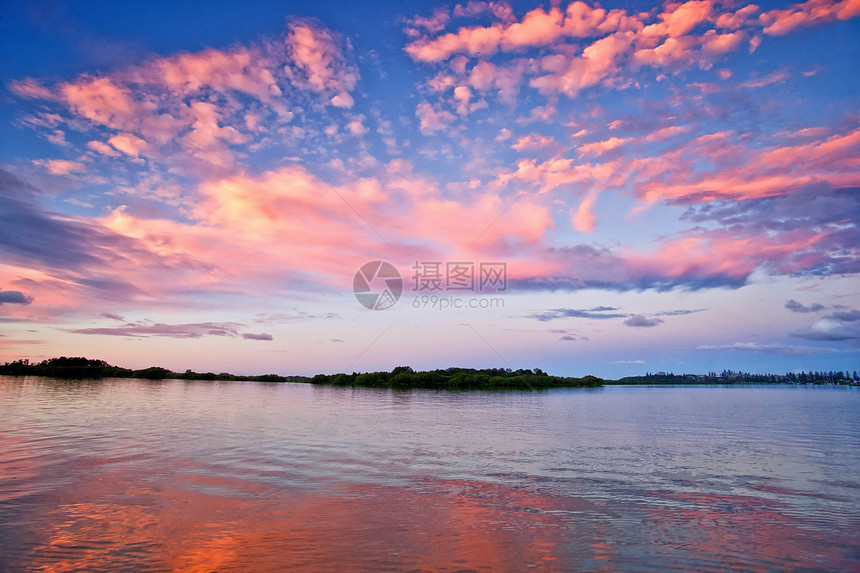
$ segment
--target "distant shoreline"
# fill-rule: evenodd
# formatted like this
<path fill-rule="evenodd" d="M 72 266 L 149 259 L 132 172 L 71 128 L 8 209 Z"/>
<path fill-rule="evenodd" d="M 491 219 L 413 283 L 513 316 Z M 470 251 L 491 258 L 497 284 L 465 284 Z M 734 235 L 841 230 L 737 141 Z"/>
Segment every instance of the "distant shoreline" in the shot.
<path fill-rule="evenodd" d="M 390 372 L 319 374 L 313 377 L 272 375 L 244 376 L 227 373 L 198 373 L 190 370 L 180 373 L 157 367 L 135 370 L 114 366 L 102 360 L 79 357 L 60 357 L 32 364 L 25 360 L 21 360 L 0 365 L 0 375 L 23 376 L 39 376 L 75 380 L 79 379 L 134 378 L 154 380 L 168 379 L 214 381 L 247 381 L 280 383 L 301 382 L 322 385 L 408 389 L 412 388 L 465 390 L 472 389 L 534 389 L 576 387 L 600 387 L 606 382 L 602 379 L 594 376 L 585 376 L 581 378 L 553 376 L 538 369 L 531 370 L 450 368 L 431 371 L 415 371 L 409 366 L 398 366 Z"/>
<path fill-rule="evenodd" d="M 705 375 L 660 373 L 610 380 L 588 375 L 580 378 L 549 375 L 540 369 L 518 369 L 503 368 L 493 369 L 449 368 L 430 371 L 415 371 L 407 366 L 396 367 L 390 372 L 319 374 L 313 377 L 270 374 L 250 376 L 208 372 L 200 373 L 189 370 L 181 373 L 158 367 L 135 370 L 114 366 L 102 360 L 79 357 L 59 357 L 32 364 L 24 359 L 0 365 L 0 375 L 17 376 L 38 376 L 74 380 L 114 378 L 133 378 L 153 380 L 169 379 L 211 381 L 246 381 L 280 383 L 300 382 L 321 385 L 408 389 L 490 390 L 495 389 L 538 389 L 584 387 L 599 387 L 607 385 L 722 385 L 757 384 L 836 385 L 860 386 L 857 372 L 805 372 L 781 374 L 755 374 L 725 370 L 719 374 L 713 372 Z"/>

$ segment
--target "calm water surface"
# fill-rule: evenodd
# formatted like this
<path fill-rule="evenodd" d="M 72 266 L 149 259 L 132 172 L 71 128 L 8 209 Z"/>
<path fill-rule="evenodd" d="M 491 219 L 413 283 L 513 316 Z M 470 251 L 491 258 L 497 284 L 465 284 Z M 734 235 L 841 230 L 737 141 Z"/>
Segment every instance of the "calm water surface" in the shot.
<path fill-rule="evenodd" d="M 540 392 L 400 392 L 290 384 L 117 380 L 82 382 L 0 377 L 0 571 L 482 571 L 707 571 L 860 571 L 860 391 L 855 389 L 774 387 L 621 387 Z"/>

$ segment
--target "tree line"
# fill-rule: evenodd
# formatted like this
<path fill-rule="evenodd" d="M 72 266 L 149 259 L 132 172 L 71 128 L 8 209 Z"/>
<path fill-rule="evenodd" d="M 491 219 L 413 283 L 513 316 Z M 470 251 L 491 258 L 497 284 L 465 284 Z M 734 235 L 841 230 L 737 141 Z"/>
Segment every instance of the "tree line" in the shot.
<path fill-rule="evenodd" d="M 513 370 L 509 368 L 482 369 L 462 368 L 455 367 L 430 371 L 415 371 L 409 366 L 398 366 L 390 372 L 344 373 L 330 375 L 318 374 L 309 380 L 315 384 L 347 385 L 389 388 L 486 389 L 503 388 L 536 389 L 562 387 L 598 387 L 605 381 L 592 375 L 580 378 L 549 375 L 538 368 Z"/>
<path fill-rule="evenodd" d="M 713 371 L 704 375 L 696 374 L 676 374 L 663 372 L 647 373 L 643 376 L 636 376 L 626 377 L 609 383 L 618 384 L 763 384 L 815 384 L 860 385 L 860 378 L 857 371 L 809 371 L 791 372 L 783 374 L 759 374 L 740 371 L 724 370 L 719 373 Z"/>
<path fill-rule="evenodd" d="M 80 357 L 60 357 L 33 363 L 26 359 L 10 362 L 0 365 L 0 375 L 31 376 L 42 376 L 67 379 L 135 378 L 153 379 L 217 380 L 221 381 L 244 380 L 268 382 L 282 382 L 302 380 L 307 381 L 305 377 L 288 377 L 271 374 L 256 376 L 239 376 L 224 372 L 216 374 L 212 372 L 200 373 L 187 370 L 181 373 L 160 367 L 152 367 L 136 370 L 111 365 L 103 360 Z"/>
<path fill-rule="evenodd" d="M 603 384 L 603 380 L 592 375 L 581 378 L 552 376 L 538 368 L 513 370 L 509 368 L 484 369 L 450 368 L 431 371 L 416 371 L 407 366 L 396 367 L 390 372 L 319 374 L 311 378 L 299 376 L 282 376 L 275 374 L 255 376 L 239 376 L 228 373 L 199 373 L 188 370 L 180 374 L 158 366 L 137 370 L 114 366 L 102 360 L 79 357 L 59 357 L 32 364 L 26 359 L 0 364 L 0 375 L 39 376 L 68 379 L 131 378 L 154 379 L 215 380 L 221 381 L 240 380 L 267 382 L 309 382 L 315 384 L 393 388 L 483 389 L 502 388 L 532 389 L 562 387 L 595 387 Z"/>

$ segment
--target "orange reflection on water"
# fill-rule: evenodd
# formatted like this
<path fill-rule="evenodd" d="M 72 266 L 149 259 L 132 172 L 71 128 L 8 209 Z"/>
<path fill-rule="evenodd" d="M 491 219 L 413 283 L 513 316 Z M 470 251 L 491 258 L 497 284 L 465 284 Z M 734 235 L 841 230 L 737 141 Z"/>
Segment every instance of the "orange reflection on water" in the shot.
<path fill-rule="evenodd" d="M 474 569 L 515 570 L 530 564 L 549 571 L 564 569 L 555 562 L 566 535 L 552 498 L 499 484 L 464 481 L 444 481 L 412 487 L 400 487 L 363 484 L 294 493 L 238 479 L 187 476 L 170 485 L 153 488 L 137 487 L 122 479 L 104 479 L 79 495 L 83 497 L 112 497 L 121 492 L 110 492 L 114 486 L 125 486 L 124 494 L 137 503 L 112 504 L 89 501 L 60 505 L 52 514 L 40 545 L 31 552 L 37 570 L 55 572 L 127 568 L 192 572 L 216 571 L 327 570 L 453 570 Z"/>
<path fill-rule="evenodd" d="M 851 555 L 842 553 L 849 546 L 847 537 L 841 539 L 833 532 L 826 532 L 803 526 L 814 520 L 813 514 L 798 520 L 797 512 L 783 503 L 746 495 L 702 493 L 666 492 L 648 492 L 661 502 L 650 506 L 650 517 L 648 521 L 662 541 L 672 541 L 662 545 L 668 550 L 675 550 L 678 555 L 698 556 L 702 561 L 722 570 L 772 570 L 775 563 L 784 569 L 813 566 L 836 570 L 844 569 L 846 563 L 851 563 Z M 818 556 L 819 560 L 813 563 L 798 561 L 796 556 Z"/>

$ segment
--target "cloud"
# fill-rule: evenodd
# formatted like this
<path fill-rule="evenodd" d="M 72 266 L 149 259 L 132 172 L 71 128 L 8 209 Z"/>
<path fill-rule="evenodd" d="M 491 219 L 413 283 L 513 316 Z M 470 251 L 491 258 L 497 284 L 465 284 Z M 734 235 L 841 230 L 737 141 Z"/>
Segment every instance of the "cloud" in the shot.
<path fill-rule="evenodd" d="M 542 322 L 564 318 L 606 319 L 621 318 L 628 316 L 627 314 L 613 312 L 619 310 L 615 307 L 600 306 L 587 309 L 578 309 L 564 308 L 552 309 L 526 316 Z"/>
<path fill-rule="evenodd" d="M 25 295 L 19 291 L 4 291 L 0 290 L 0 305 L 5 304 L 16 304 L 27 305 L 33 302 L 32 298 Z"/>
<path fill-rule="evenodd" d="M 242 338 L 251 340 L 266 341 L 272 341 L 273 339 L 272 334 L 262 333 L 257 334 L 253 333 L 242 333 Z"/>
<path fill-rule="evenodd" d="M 140 153 L 146 149 L 147 145 L 146 141 L 131 134 L 124 134 L 114 135 L 108 139 L 108 143 L 114 148 L 130 156 L 137 157 Z"/>
<path fill-rule="evenodd" d="M 834 353 L 839 351 L 832 348 L 799 346 L 779 344 L 763 344 L 748 342 L 737 342 L 737 343 L 718 345 L 703 345 L 696 348 L 697 350 L 712 351 L 719 351 L 734 350 L 748 352 L 775 354 L 794 356 L 803 356 L 826 353 Z"/>
<path fill-rule="evenodd" d="M 436 33 L 444 29 L 450 18 L 450 14 L 446 9 L 437 7 L 434 11 L 433 15 L 429 17 L 416 16 L 406 20 L 407 27 L 405 30 L 408 36 L 416 36 L 420 34 L 419 28 L 431 33 Z"/>
<path fill-rule="evenodd" d="M 647 328 L 654 327 L 665 322 L 659 318 L 648 318 L 642 315 L 633 315 L 628 319 L 624 321 L 624 324 L 631 327 L 643 327 Z"/>
<path fill-rule="evenodd" d="M 307 20 L 291 20 L 281 37 L 265 37 L 252 44 L 221 50 L 212 49 L 147 59 L 141 64 L 118 69 L 106 75 L 83 74 L 71 80 L 40 83 L 32 78 L 15 82 L 9 86 L 19 98 L 43 100 L 32 121 L 55 126 L 61 122 L 91 138 L 95 127 L 102 136 L 87 145 L 99 156 L 88 155 L 77 161 L 43 160 L 44 166 L 57 175 L 90 171 L 86 159 L 101 166 L 108 157 L 124 161 L 139 161 L 140 157 L 161 162 L 176 173 L 209 176 L 235 171 L 242 154 L 235 146 L 253 141 L 259 145 L 273 143 L 269 136 L 292 121 L 290 106 L 351 108 L 354 104 L 353 93 L 359 79 L 358 71 L 349 61 L 347 44 L 326 28 Z"/>
<path fill-rule="evenodd" d="M 6 263 L 17 263 L 29 268 L 44 268 L 79 269 L 85 266 L 96 265 L 106 260 L 116 260 L 115 250 L 123 241 L 92 222 L 68 217 L 60 217 L 44 211 L 39 204 L 39 193 L 37 189 L 7 171 L 0 170 L 0 250 Z"/>
<path fill-rule="evenodd" d="M 123 326 L 114 327 L 70 329 L 69 332 L 77 334 L 137 337 L 145 338 L 152 336 L 179 338 L 200 338 L 204 336 L 224 336 L 235 337 L 239 336 L 237 329 L 240 325 L 236 323 L 226 322 L 210 322 L 179 324 L 167 324 L 159 323 L 142 322 L 138 323 L 128 323 Z"/>
<path fill-rule="evenodd" d="M 122 316 L 115 313 L 106 312 L 102 312 L 99 316 L 105 318 L 122 322 L 125 322 L 125 320 Z"/>
<path fill-rule="evenodd" d="M 717 224 L 727 230 L 721 232 L 726 237 L 732 235 L 747 245 L 748 262 L 768 268 L 771 272 L 825 276 L 835 274 L 851 274 L 860 272 L 860 260 L 854 246 L 860 242 L 860 229 L 855 222 L 860 218 L 860 195 L 857 188 L 834 188 L 825 184 L 807 186 L 778 196 L 739 202 L 715 201 L 708 204 L 689 208 L 680 219 L 699 224 Z M 762 236 L 762 231 L 774 237 L 774 241 L 762 241 L 756 238 Z M 777 255 L 782 250 L 779 244 L 793 247 Z M 738 252 L 738 260 L 743 260 L 744 255 Z"/>
<path fill-rule="evenodd" d="M 760 15 L 759 20 L 765 26 L 764 33 L 774 35 L 780 35 L 788 33 L 798 27 L 829 22 L 836 19 L 845 20 L 860 15 L 860 4 L 855 0 L 810 0 L 806 2 L 795 4 L 788 8 L 771 10 Z"/>
<path fill-rule="evenodd" d="M 663 311 L 656 313 L 656 316 L 676 316 L 693 314 L 705 311 L 706 309 L 692 309 L 694 310 L 680 309 L 682 310 Z"/>
<path fill-rule="evenodd" d="M 74 173 L 81 173 L 86 171 L 86 168 L 83 163 L 77 161 L 61 160 L 36 160 L 32 163 L 45 167 L 52 175 L 68 175 Z"/>
<path fill-rule="evenodd" d="M 851 309 L 847 311 L 840 311 L 818 320 L 807 328 L 793 332 L 791 336 L 818 341 L 853 341 L 860 340 L 860 310 Z"/>
<path fill-rule="evenodd" d="M 824 310 L 825 308 L 822 304 L 816 303 L 806 306 L 798 302 L 793 299 L 789 299 L 785 304 L 785 308 L 786 308 L 793 312 L 798 313 L 807 313 L 818 312 Z"/>
<path fill-rule="evenodd" d="M 426 135 L 430 135 L 439 131 L 443 130 L 455 120 L 456 116 L 452 113 L 446 110 L 436 109 L 430 104 L 426 102 L 417 104 L 416 115 L 419 119 L 421 132 Z"/>
<path fill-rule="evenodd" d="M 290 25 L 286 40 L 286 45 L 291 57 L 295 72 L 292 76 L 314 91 L 330 96 L 333 104 L 339 107 L 352 107 L 352 98 L 349 93 L 355 86 L 359 78 L 357 70 L 347 64 L 346 59 L 331 31 L 319 26 L 315 26 L 307 21 L 297 21 Z"/>
<path fill-rule="evenodd" d="M 618 365 L 647 365 L 647 362 L 643 360 L 617 360 L 612 362 L 609 364 Z"/>
<path fill-rule="evenodd" d="M 417 62 L 437 64 L 467 56 L 481 60 L 470 74 L 462 62 L 451 67 L 459 76 L 471 75 L 472 84 L 488 85 L 485 72 L 492 66 L 494 70 L 504 69 L 506 64 L 494 65 L 487 60 L 503 58 L 498 53 L 531 52 L 526 72 L 528 84 L 548 95 L 561 93 L 573 97 L 584 89 L 599 85 L 623 88 L 646 66 L 676 70 L 694 66 L 709 70 L 720 57 L 741 47 L 753 32 L 760 32 L 770 20 L 779 20 L 781 11 L 776 10 L 763 14 L 761 24 L 753 17 L 759 8 L 752 4 L 731 13 L 711 0 L 693 0 L 682 3 L 667 3 L 663 13 L 628 12 L 622 9 L 607 10 L 578 1 L 570 3 L 564 11 L 555 5 L 549 9 L 535 8 L 516 20 L 510 10 L 495 15 L 490 25 L 465 26 L 437 36 L 449 22 L 448 13 L 437 11 L 432 18 L 414 20 L 432 22 L 432 31 L 411 27 L 406 30 L 411 40 L 404 50 Z M 457 17 L 486 19 L 487 10 L 467 9 L 459 6 L 453 12 Z M 809 9 L 793 10 L 816 16 L 831 0 L 811 0 Z M 854 8 L 833 6 L 824 10 L 846 18 L 854 15 Z M 519 89 L 508 87 L 505 94 L 508 98 Z"/>

